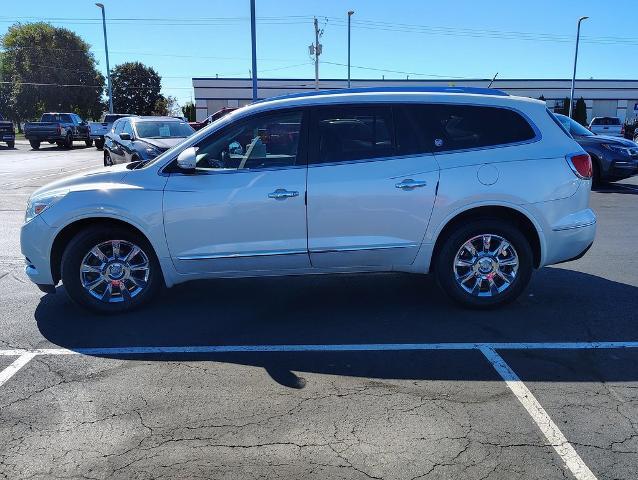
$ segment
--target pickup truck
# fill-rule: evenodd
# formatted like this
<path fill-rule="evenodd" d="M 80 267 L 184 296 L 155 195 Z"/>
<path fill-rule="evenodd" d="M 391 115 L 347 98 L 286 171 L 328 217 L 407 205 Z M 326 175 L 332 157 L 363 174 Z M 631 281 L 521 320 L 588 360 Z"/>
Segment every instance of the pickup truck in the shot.
<path fill-rule="evenodd" d="M 74 140 L 84 141 L 87 146 L 92 146 L 93 141 L 90 137 L 89 132 L 88 123 L 80 118 L 77 114 L 71 113 L 43 113 L 40 122 L 26 122 L 24 129 L 25 137 L 30 143 L 31 147 L 35 150 L 39 149 L 41 143 L 46 141 L 51 144 L 56 143 L 59 148 L 72 148 Z"/>
<path fill-rule="evenodd" d="M 95 142 L 95 147 L 99 150 L 103 148 L 105 141 L 105 136 L 111 129 L 113 124 L 117 119 L 130 116 L 129 114 L 112 114 L 106 113 L 100 122 L 90 122 L 89 125 L 90 138 Z"/>
<path fill-rule="evenodd" d="M 13 122 L 4 120 L 1 114 L 0 117 L 0 141 L 5 142 L 9 148 L 14 148 L 15 144 L 15 131 L 14 127 Z"/>
<path fill-rule="evenodd" d="M 199 130 L 210 124 L 220 118 L 221 118 L 237 109 L 233 107 L 225 107 L 221 109 L 210 115 L 200 122 L 188 122 L 191 127 L 195 130 Z"/>
<path fill-rule="evenodd" d="M 610 136 L 624 137 L 624 127 L 618 117 L 594 117 L 589 126 L 589 130 L 594 134 Z"/>

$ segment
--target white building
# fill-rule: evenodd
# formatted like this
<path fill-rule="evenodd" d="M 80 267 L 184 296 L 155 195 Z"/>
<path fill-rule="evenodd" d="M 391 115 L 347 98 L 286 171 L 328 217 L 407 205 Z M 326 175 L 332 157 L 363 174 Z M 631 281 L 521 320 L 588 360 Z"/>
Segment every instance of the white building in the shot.
<path fill-rule="evenodd" d="M 632 121 L 638 118 L 638 80 L 591 80 L 576 80 L 575 100 L 583 96 L 587 106 L 588 121 L 595 116 L 617 116 L 623 121 Z M 193 78 L 193 84 L 198 122 L 224 107 L 237 107 L 252 102 L 252 83 L 250 78 Z M 570 95 L 571 79 L 497 79 L 491 86 L 513 95 L 538 98 L 542 95 L 546 100 L 550 109 L 562 104 L 563 100 Z M 487 87 L 490 79 L 460 80 L 393 80 L 368 79 L 351 81 L 352 87 L 400 86 L 450 86 Z M 276 96 L 313 90 L 315 87 L 313 79 L 258 79 L 258 94 L 260 99 Z M 323 90 L 345 88 L 347 82 L 341 78 L 320 80 L 319 88 Z"/>

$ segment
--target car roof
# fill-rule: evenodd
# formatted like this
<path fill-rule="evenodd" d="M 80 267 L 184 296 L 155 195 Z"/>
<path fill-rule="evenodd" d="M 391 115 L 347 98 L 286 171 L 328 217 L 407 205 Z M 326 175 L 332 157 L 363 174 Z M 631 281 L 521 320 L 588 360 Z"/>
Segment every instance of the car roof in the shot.
<path fill-rule="evenodd" d="M 168 116 L 136 116 L 134 117 L 130 117 L 137 123 L 141 122 L 154 121 L 166 121 L 183 122 L 185 121 L 179 118 Z"/>
<path fill-rule="evenodd" d="M 546 110 L 546 102 L 527 97 L 510 96 L 501 91 L 490 89 L 446 87 L 435 88 L 431 87 L 392 87 L 380 88 L 376 87 L 361 89 L 344 89 L 307 92 L 270 98 L 258 101 L 235 110 L 223 118 L 231 121 L 247 115 L 266 112 L 275 109 L 310 106 L 350 104 L 391 103 L 441 103 L 496 106 L 524 109 L 528 106 L 535 109 Z"/>

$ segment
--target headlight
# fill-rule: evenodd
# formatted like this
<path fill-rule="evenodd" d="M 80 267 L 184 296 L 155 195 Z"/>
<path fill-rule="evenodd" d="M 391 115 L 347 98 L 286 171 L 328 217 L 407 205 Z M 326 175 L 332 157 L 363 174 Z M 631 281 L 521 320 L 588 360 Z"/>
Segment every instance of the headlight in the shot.
<path fill-rule="evenodd" d="M 148 146 L 144 148 L 146 155 L 151 156 L 156 156 L 163 152 L 161 152 L 161 150 L 155 147 L 151 146 Z"/>
<path fill-rule="evenodd" d="M 626 156 L 630 156 L 631 154 L 631 149 L 628 147 L 612 144 L 603 144 L 602 146 L 607 149 L 611 151 L 619 153 Z"/>
<path fill-rule="evenodd" d="M 63 198 L 68 194 L 69 190 L 55 190 L 38 195 L 30 198 L 27 205 L 25 216 L 25 223 L 29 222 L 35 217 L 40 214 Z"/>

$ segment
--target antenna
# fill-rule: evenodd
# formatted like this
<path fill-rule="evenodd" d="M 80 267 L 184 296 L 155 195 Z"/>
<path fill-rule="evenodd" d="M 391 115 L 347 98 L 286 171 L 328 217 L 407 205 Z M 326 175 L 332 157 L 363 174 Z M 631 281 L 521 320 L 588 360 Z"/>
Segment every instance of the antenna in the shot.
<path fill-rule="evenodd" d="M 498 73 L 497 71 L 494 75 L 487 88 L 491 88 L 492 85 L 496 78 L 498 74 Z"/>

